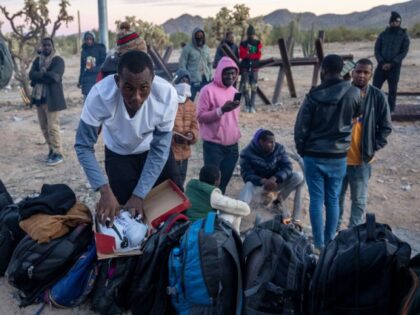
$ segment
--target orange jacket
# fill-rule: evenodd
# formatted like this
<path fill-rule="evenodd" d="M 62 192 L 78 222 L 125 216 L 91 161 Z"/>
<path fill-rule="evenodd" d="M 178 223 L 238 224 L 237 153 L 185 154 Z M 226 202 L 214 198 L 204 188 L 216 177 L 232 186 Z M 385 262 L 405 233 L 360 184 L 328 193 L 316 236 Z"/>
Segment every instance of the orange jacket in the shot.
<path fill-rule="evenodd" d="M 173 130 L 175 132 L 180 133 L 184 135 L 190 131 L 193 135 L 193 139 L 182 144 L 176 143 L 173 136 L 172 143 L 172 151 L 174 155 L 176 161 L 188 159 L 191 155 L 191 150 L 190 145 L 196 143 L 198 136 L 198 127 L 196 117 L 196 112 L 194 103 L 188 98 L 185 103 L 180 103 L 178 109 Z"/>

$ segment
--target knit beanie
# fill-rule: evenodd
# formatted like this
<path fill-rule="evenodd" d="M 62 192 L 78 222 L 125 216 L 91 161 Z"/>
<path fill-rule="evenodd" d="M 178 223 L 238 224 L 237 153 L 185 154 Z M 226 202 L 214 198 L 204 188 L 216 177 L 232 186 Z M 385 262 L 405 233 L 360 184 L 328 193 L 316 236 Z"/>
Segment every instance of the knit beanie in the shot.
<path fill-rule="evenodd" d="M 143 38 L 141 38 L 137 32 L 131 31 L 128 23 L 124 22 L 120 26 L 120 31 L 117 35 L 117 44 L 116 51 L 121 55 L 129 51 L 134 50 L 139 50 L 147 53 L 147 48 L 146 43 Z"/>
<path fill-rule="evenodd" d="M 391 14 L 389 22 L 390 23 L 397 21 L 401 21 L 401 17 L 399 13 L 395 11 L 392 11 Z"/>
<path fill-rule="evenodd" d="M 247 34 L 248 36 L 253 35 L 257 34 L 256 33 L 254 27 L 251 25 L 250 24 L 247 30 Z"/>

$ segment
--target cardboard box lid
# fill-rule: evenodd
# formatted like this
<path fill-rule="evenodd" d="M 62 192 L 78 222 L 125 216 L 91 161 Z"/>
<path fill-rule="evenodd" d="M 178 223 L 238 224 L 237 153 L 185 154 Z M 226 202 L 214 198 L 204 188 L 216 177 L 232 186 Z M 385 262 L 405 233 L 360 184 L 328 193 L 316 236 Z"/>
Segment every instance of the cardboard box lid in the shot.
<path fill-rule="evenodd" d="M 177 185 L 170 180 L 166 180 L 157 186 L 148 194 L 144 200 L 145 223 L 149 224 L 155 228 L 159 226 L 159 224 L 167 219 L 172 213 L 179 213 L 187 209 L 191 206 L 190 202 L 183 192 L 181 191 Z"/>

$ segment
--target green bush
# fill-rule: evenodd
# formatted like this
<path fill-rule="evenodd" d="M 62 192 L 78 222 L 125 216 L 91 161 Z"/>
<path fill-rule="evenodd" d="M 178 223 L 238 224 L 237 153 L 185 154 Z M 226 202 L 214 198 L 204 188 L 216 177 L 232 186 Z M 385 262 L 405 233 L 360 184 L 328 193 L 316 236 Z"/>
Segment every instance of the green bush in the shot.
<path fill-rule="evenodd" d="M 170 34 L 170 39 L 169 39 L 172 44 L 173 47 L 175 48 L 179 48 L 181 47 L 181 43 L 189 43 L 191 40 L 191 36 L 183 32 L 178 32 Z"/>
<path fill-rule="evenodd" d="M 379 34 L 381 30 L 379 29 L 373 28 L 353 29 L 349 29 L 345 27 L 336 27 L 338 28 L 333 28 L 325 30 L 325 42 L 342 42 L 355 41 L 372 40 L 376 38 L 377 34 Z"/>
<path fill-rule="evenodd" d="M 411 37 L 416 38 L 420 38 L 420 23 L 416 23 L 409 31 Z"/>

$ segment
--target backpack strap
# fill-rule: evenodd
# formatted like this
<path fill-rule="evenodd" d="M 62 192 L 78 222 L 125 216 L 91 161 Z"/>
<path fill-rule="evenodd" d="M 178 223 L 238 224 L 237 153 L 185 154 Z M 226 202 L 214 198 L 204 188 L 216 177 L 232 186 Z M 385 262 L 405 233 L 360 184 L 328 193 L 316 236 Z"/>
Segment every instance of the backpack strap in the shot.
<path fill-rule="evenodd" d="M 236 310 L 235 315 L 241 315 L 242 313 L 243 296 L 242 277 L 242 271 L 240 259 L 238 253 L 238 251 L 235 240 L 235 233 L 232 229 L 231 234 L 232 235 L 228 239 L 223 245 L 225 249 L 231 256 L 235 263 L 237 272 L 237 287 L 236 306 Z"/>
<path fill-rule="evenodd" d="M 375 239 L 375 235 L 376 223 L 375 214 L 371 213 L 367 213 L 366 216 L 366 220 L 367 238 L 367 242 L 376 240 Z"/>
<path fill-rule="evenodd" d="M 204 226 L 204 233 L 206 234 L 210 234 L 214 232 L 214 228 L 216 217 L 216 212 L 210 211 L 212 212 L 209 212 L 205 221 Z"/>

